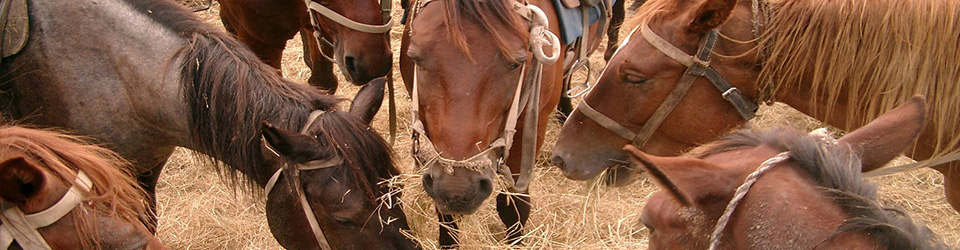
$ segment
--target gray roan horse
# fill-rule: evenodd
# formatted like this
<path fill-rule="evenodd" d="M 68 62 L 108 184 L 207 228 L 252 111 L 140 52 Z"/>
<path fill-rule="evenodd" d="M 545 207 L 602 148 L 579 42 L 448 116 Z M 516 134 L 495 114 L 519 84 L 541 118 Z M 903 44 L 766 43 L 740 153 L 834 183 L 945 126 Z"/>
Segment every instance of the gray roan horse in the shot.
<path fill-rule="evenodd" d="M 394 194 L 392 189 L 377 183 L 398 174 L 389 147 L 364 121 L 369 122 L 382 99 L 383 82 L 371 84 L 360 93 L 354 109 L 361 119 L 335 109 L 338 99 L 320 94 L 318 90 L 282 79 L 244 46 L 217 28 L 199 21 L 188 11 L 171 1 L 135 0 L 100 0 L 82 1 L 30 0 L 30 39 L 22 52 L 3 60 L 0 108 L 5 118 L 45 126 L 63 127 L 95 138 L 133 162 L 145 189 L 152 195 L 165 162 L 177 146 L 183 146 L 222 162 L 216 165 L 229 183 L 255 194 L 274 177 L 280 179 L 267 195 L 266 213 L 271 230 L 280 244 L 289 249 L 316 249 L 325 242 L 337 249 L 364 248 L 413 248 L 414 244 L 400 232 L 408 228 L 401 208 L 377 198 Z M 324 114 L 308 123 L 308 115 L 313 110 L 327 110 Z M 309 170 L 318 162 L 326 162 L 322 169 Z M 274 150 L 268 150 L 263 141 L 268 141 Z"/>

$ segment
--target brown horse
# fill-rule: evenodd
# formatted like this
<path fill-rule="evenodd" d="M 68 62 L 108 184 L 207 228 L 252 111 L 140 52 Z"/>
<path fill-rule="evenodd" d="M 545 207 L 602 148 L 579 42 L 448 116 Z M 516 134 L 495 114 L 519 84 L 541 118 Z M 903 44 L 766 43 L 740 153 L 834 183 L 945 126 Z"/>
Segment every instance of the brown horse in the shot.
<path fill-rule="evenodd" d="M 551 160 L 571 179 L 588 179 L 608 169 L 612 173 L 609 182 L 629 181 L 634 173 L 624 161 L 627 157 L 619 150 L 624 143 L 631 143 L 656 155 L 677 155 L 693 146 L 710 141 L 752 116 L 751 101 L 763 102 L 780 101 L 831 125 L 846 129 L 856 128 L 915 94 L 925 94 L 931 105 L 931 119 L 916 148 L 906 152 L 916 159 L 936 158 L 960 150 L 960 84 L 960 52 L 955 43 L 960 35 L 959 2 L 938 0 L 921 2 L 897 0 L 868 1 L 856 0 L 831 1 L 817 0 L 756 2 L 732 0 L 689 1 L 685 0 L 651 0 L 640 9 L 636 27 L 630 38 L 606 67 L 599 81 L 562 129 Z M 960 169 L 956 162 L 934 167 L 944 174 L 947 199 L 955 209 L 960 209 Z M 672 112 L 654 112 L 673 108 Z M 677 105 L 660 105 L 666 101 Z"/>
<path fill-rule="evenodd" d="M 31 39 L 22 52 L 5 60 L 0 70 L 2 77 L 0 109 L 5 117 L 33 124 L 65 128 L 95 138 L 135 164 L 131 167 L 150 196 L 149 205 L 154 206 L 153 192 L 164 165 L 176 146 L 186 147 L 217 161 L 216 167 L 228 183 L 256 195 L 261 188 L 272 187 L 266 194 L 266 215 L 272 232 L 280 244 L 289 249 L 315 249 L 324 242 L 335 248 L 413 248 L 414 244 L 401 233 L 407 226 L 401 207 L 381 204 L 381 198 L 394 192 L 378 183 L 399 173 L 394 166 L 390 149 L 378 134 L 367 125 L 382 99 L 384 80 L 369 84 L 359 94 L 353 109 L 362 119 L 336 109 L 339 99 L 325 95 L 315 88 L 285 80 L 238 41 L 219 29 L 199 20 L 181 6 L 170 1 L 130 0 L 100 1 L 30 1 Z M 317 117 L 314 110 L 326 110 Z M 272 152 L 262 141 L 270 142 Z"/>
<path fill-rule="evenodd" d="M 381 14 L 385 7 L 386 17 L 389 17 L 389 3 L 376 0 L 341 0 L 323 1 L 301 0 L 219 0 L 221 5 L 220 16 L 225 28 L 248 46 L 267 64 L 279 70 L 281 66 L 282 52 L 286 46 L 286 42 L 299 32 L 303 41 L 304 61 L 313 72 L 308 82 L 333 94 L 336 90 L 338 83 L 332 67 L 335 62 L 344 74 L 347 80 L 359 86 L 375 78 L 386 76 L 390 73 L 392 65 L 392 55 L 389 39 L 389 27 L 392 21 L 385 20 Z M 333 13 L 326 14 L 316 13 L 316 25 L 312 25 L 306 1 L 319 4 Z M 345 25 L 341 22 L 379 26 L 385 25 L 380 30 L 366 31 Z M 332 14 L 342 16 L 344 20 L 331 18 Z M 314 40 L 314 34 L 319 34 L 318 38 Z"/>
<path fill-rule="evenodd" d="M 3 125 L 0 129 L 0 210 L 0 249 L 21 249 L 37 249 L 41 247 L 52 249 L 166 249 L 147 229 L 143 224 L 147 211 L 143 201 L 144 193 L 124 167 L 129 164 L 113 151 L 90 144 L 83 138 L 50 131 Z"/>
<path fill-rule="evenodd" d="M 540 54 L 539 50 L 549 46 L 529 43 L 543 38 L 536 30 L 543 28 L 552 33 L 559 33 L 554 5 L 547 0 L 527 1 L 505 0 L 481 1 L 465 0 L 443 1 L 420 0 L 409 6 L 412 10 L 406 24 L 401 46 L 401 71 L 408 90 L 414 98 L 415 139 L 414 154 L 423 172 L 422 182 L 427 194 L 435 200 L 441 222 L 456 227 L 450 214 L 471 214 L 499 186 L 508 191 L 497 194 L 497 209 L 501 219 L 508 228 L 507 239 L 508 243 L 518 243 L 531 208 L 530 196 L 526 189 L 535 155 L 543 141 L 543 137 L 551 112 L 557 105 L 563 90 L 564 63 L 543 63 L 551 54 L 557 62 L 563 62 L 566 47 L 554 42 L 556 51 Z M 455 244 L 454 237 L 446 227 L 440 227 L 440 242 L 443 247 Z M 597 28 L 594 24 L 586 34 L 593 34 Z M 599 44 L 599 39 L 593 39 L 592 50 Z M 543 13 L 532 15 L 534 6 Z"/>
<path fill-rule="evenodd" d="M 861 168 L 874 168 L 884 164 L 912 145 L 923 128 L 925 112 L 922 98 L 918 97 L 837 141 L 827 135 L 809 136 L 793 129 L 776 129 L 768 131 L 739 130 L 699 149 L 690 158 L 676 157 L 658 157 L 646 154 L 631 145 L 624 147 L 664 190 L 649 197 L 640 220 L 650 229 L 650 249 L 949 249 L 925 226 L 914 224 L 908 216 L 899 210 L 880 206 L 876 200 L 877 186 L 861 177 Z"/>

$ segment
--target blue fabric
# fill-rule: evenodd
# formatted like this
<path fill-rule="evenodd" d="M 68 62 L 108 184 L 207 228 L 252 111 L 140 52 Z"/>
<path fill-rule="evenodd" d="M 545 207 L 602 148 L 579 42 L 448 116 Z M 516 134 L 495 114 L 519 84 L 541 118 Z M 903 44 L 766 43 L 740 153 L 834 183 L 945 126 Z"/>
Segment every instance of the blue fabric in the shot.
<path fill-rule="evenodd" d="M 569 45 L 576 41 L 576 39 L 583 35 L 582 16 L 581 10 L 579 8 L 569 9 L 564 6 L 559 0 L 553 0 L 554 6 L 557 12 L 561 32 L 560 36 L 561 40 L 564 45 Z M 589 20 L 589 24 L 594 24 L 598 20 L 602 10 L 599 4 L 588 11 Z M 616 2 L 617 0 L 612 1 Z"/>

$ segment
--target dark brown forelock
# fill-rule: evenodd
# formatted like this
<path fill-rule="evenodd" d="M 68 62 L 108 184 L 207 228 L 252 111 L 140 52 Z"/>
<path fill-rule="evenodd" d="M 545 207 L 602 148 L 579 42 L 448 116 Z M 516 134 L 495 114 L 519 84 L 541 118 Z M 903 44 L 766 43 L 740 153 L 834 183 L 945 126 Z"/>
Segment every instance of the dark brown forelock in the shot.
<path fill-rule="evenodd" d="M 516 0 L 441 0 L 445 2 L 444 15 L 444 22 L 447 34 L 457 47 L 466 54 L 468 58 L 473 59 L 466 37 L 462 32 L 463 21 L 465 20 L 477 25 L 485 32 L 489 33 L 494 38 L 493 40 L 503 55 L 510 55 L 512 52 L 505 42 L 505 32 L 512 33 L 520 37 L 523 41 L 527 41 L 528 35 L 527 25 L 523 20 L 516 12 L 512 10 L 512 5 Z M 505 26 L 509 28 L 507 31 L 499 30 L 497 24 Z M 506 57 L 510 59 L 514 58 L 510 56 Z"/>
<path fill-rule="evenodd" d="M 271 174 L 260 166 L 264 161 L 261 152 L 261 121 L 268 121 L 283 129 L 298 131 L 312 109 L 331 109 L 340 100 L 330 96 L 325 96 L 313 87 L 288 81 L 280 77 L 275 69 L 263 63 L 244 45 L 220 29 L 199 20 L 190 12 L 173 1 L 127 0 L 130 5 L 143 13 L 152 13 L 149 17 L 186 39 L 186 44 L 170 60 L 168 67 L 177 67 L 180 71 L 184 97 L 189 107 L 191 131 L 194 146 L 209 155 L 199 157 L 211 160 L 232 187 L 242 186 L 251 190 L 260 190 L 255 179 L 265 179 Z M 239 172 L 250 173 L 245 179 L 240 177 Z"/>
<path fill-rule="evenodd" d="M 389 179 L 400 174 L 394 163 L 391 147 L 372 129 L 360 120 L 349 113 L 341 112 L 328 112 L 321 117 L 322 124 L 320 133 L 330 146 L 334 146 L 345 161 L 344 165 L 350 169 L 352 179 L 356 180 L 369 198 L 376 198 L 382 195 L 381 189 L 377 188 L 378 182 Z"/>
<path fill-rule="evenodd" d="M 881 245 L 893 249 L 949 249 L 939 238 L 925 226 L 916 224 L 900 210 L 881 206 L 876 200 L 877 185 L 867 181 L 860 175 L 861 163 L 859 157 L 853 154 L 849 146 L 845 144 L 829 145 L 821 148 L 822 143 L 818 139 L 793 129 L 783 128 L 761 131 L 747 128 L 736 131 L 715 142 L 705 145 L 692 156 L 700 158 L 715 154 L 745 148 L 765 145 L 781 152 L 790 151 L 790 162 L 800 170 L 809 176 L 822 188 L 823 194 L 829 197 L 852 218 L 843 223 L 825 242 L 843 233 L 852 232 L 864 232 L 871 236 Z"/>

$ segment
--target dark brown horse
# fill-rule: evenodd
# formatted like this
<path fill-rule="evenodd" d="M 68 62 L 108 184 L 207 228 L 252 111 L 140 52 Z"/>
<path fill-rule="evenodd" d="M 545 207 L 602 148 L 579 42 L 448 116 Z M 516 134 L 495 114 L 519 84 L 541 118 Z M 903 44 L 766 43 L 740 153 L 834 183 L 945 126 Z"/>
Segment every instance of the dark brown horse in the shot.
<path fill-rule="evenodd" d="M 663 189 L 649 198 L 641 219 L 650 232 L 650 249 L 950 249 L 926 227 L 914 223 L 909 216 L 896 209 L 881 206 L 876 199 L 877 186 L 861 177 L 861 168 L 876 168 L 897 156 L 915 142 L 924 124 L 925 113 L 923 99 L 918 97 L 837 141 L 823 136 L 810 136 L 792 129 L 776 129 L 768 131 L 740 130 L 702 147 L 691 158 L 651 156 L 630 145 L 625 148 Z"/>
<path fill-rule="evenodd" d="M 36 249 L 43 246 L 53 249 L 166 249 L 148 230 L 143 224 L 147 211 L 143 201 L 144 193 L 125 167 L 129 164 L 113 151 L 93 145 L 83 138 L 50 131 L 3 125 L 0 129 L 0 213 L 0 249 Z"/>
<path fill-rule="evenodd" d="M 347 80 L 357 85 L 365 84 L 372 79 L 389 75 L 392 67 L 392 55 L 389 39 L 389 25 L 375 31 L 366 31 L 342 24 L 329 16 L 339 15 L 345 18 L 342 22 L 376 26 L 388 24 L 382 15 L 381 0 L 331 0 L 323 1 L 301 0 L 219 0 L 221 6 L 220 15 L 225 28 L 250 47 L 264 62 L 277 69 L 281 68 L 282 52 L 286 46 L 286 42 L 299 32 L 303 41 L 304 61 L 313 72 L 308 82 L 334 94 L 338 85 L 336 76 L 332 71 L 333 63 L 337 64 Z M 324 14 L 315 12 L 316 26 L 311 23 L 306 1 L 321 5 L 334 13 Z M 389 2 L 386 2 L 385 10 L 389 18 Z M 319 35 L 319 39 L 314 39 L 315 31 Z"/>
<path fill-rule="evenodd" d="M 690 1 L 684 0 L 650 0 L 639 10 L 635 32 L 610 61 L 595 87 L 563 127 L 554 150 L 553 162 L 571 179 L 587 179 L 611 169 L 611 182 L 632 180 L 633 171 L 624 162 L 626 155 L 619 150 L 624 143 L 633 143 L 645 151 L 660 155 L 677 155 L 693 146 L 710 141 L 752 116 L 751 102 L 780 101 L 828 124 L 845 129 L 854 129 L 915 94 L 925 94 L 930 105 L 931 118 L 915 149 L 906 152 L 916 159 L 944 159 L 946 154 L 960 151 L 960 89 L 957 84 L 960 78 L 960 51 L 954 43 L 960 35 L 959 19 L 954 10 L 960 8 L 960 2 L 939 0 L 922 2 L 895 0 L 869 1 L 856 0 L 842 1 L 807 0 L 778 2 L 725 0 Z M 934 167 L 945 176 L 944 187 L 948 202 L 956 209 L 960 209 L 960 164 L 953 162 Z M 676 103 L 671 112 L 657 112 L 658 108 L 667 111 L 665 103 Z"/>
<path fill-rule="evenodd" d="M 531 41 L 544 42 L 541 34 L 531 30 L 543 28 L 552 33 L 559 33 L 554 6 L 550 1 L 521 1 L 509 0 L 475 1 L 471 0 L 437 1 L 420 0 L 411 2 L 401 47 L 401 71 L 408 90 L 414 98 L 415 139 L 414 154 L 423 170 L 423 185 L 427 194 L 435 200 L 441 222 L 452 224 L 452 214 L 471 214 L 497 189 L 497 210 L 501 219 L 508 228 L 507 239 L 508 243 L 518 243 L 531 208 L 530 196 L 526 188 L 535 155 L 542 143 L 548 119 L 559 102 L 563 89 L 562 78 L 565 70 L 563 63 L 551 63 L 541 60 L 552 55 L 557 62 L 563 62 L 566 47 L 554 42 L 558 51 L 539 53 L 537 49 L 550 50 L 550 46 Z M 454 238 L 445 226 L 440 228 L 440 244 L 445 247 L 455 244 Z M 596 48 L 600 40 L 595 38 L 589 48 Z M 542 65 L 542 76 L 537 76 L 538 64 Z M 593 34 L 597 28 L 595 24 L 586 34 Z M 531 14 L 536 6 L 543 13 Z"/>
<path fill-rule="evenodd" d="M 101 1 L 30 1 L 31 39 L 24 50 L 3 62 L 0 106 L 5 117 L 37 125 L 62 127 L 94 138 L 135 163 L 132 167 L 151 199 L 165 162 L 176 146 L 186 147 L 221 162 L 215 165 L 229 183 L 255 195 L 273 179 L 272 192 L 266 194 L 266 212 L 271 231 L 281 245 L 289 249 L 316 249 L 321 240 L 335 248 L 414 248 L 412 242 L 400 233 L 408 227 L 400 206 L 381 206 L 381 197 L 392 192 L 377 183 L 399 173 L 394 166 L 389 146 L 366 124 L 378 106 L 358 101 L 354 114 L 362 114 L 363 120 L 335 108 L 339 100 L 310 87 L 285 80 L 238 41 L 219 29 L 199 20 L 183 7 L 169 1 L 127 0 Z M 379 81 L 360 92 L 358 99 L 380 101 L 384 82 Z M 307 122 L 312 110 L 327 110 L 325 114 Z M 308 170 L 323 161 L 334 163 L 321 169 Z M 270 143 L 275 152 L 267 149 L 261 137 Z"/>

